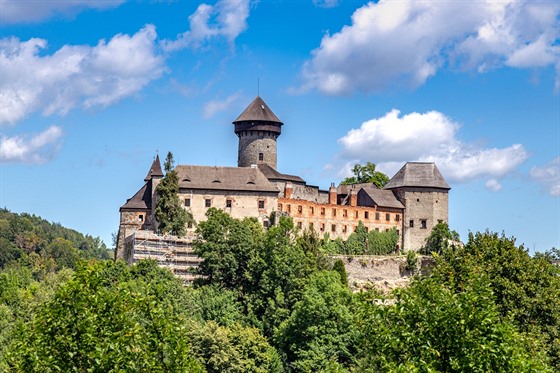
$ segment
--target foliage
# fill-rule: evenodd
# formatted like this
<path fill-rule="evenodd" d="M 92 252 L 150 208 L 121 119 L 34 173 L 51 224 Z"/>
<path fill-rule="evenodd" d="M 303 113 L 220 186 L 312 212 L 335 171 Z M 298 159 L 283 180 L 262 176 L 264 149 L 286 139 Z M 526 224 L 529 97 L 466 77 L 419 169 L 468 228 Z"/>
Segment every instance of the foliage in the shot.
<path fill-rule="evenodd" d="M 337 246 L 334 252 L 338 254 L 355 255 L 385 255 L 395 252 L 398 241 L 398 235 L 395 228 L 389 230 L 384 232 L 373 230 L 369 232 L 360 220 L 355 231 L 350 235 L 346 241 L 334 241 Z"/>
<path fill-rule="evenodd" d="M 252 219 L 238 220 L 233 218 L 228 214 L 215 208 L 211 208 L 206 212 L 207 220 L 199 224 L 197 228 L 198 237 L 193 246 L 196 254 L 203 259 L 198 269 L 202 277 L 199 283 L 213 284 L 223 288 L 236 290 L 243 294 L 247 292 L 250 286 L 250 263 L 255 260 L 259 247 L 262 243 L 264 233 L 256 220 Z"/>
<path fill-rule="evenodd" d="M 366 165 L 355 164 L 352 170 L 354 176 L 346 178 L 340 184 L 346 185 L 362 183 L 371 183 L 375 184 L 378 188 L 382 188 L 386 185 L 389 180 L 389 177 L 383 173 L 376 170 L 376 164 L 367 161 Z"/>
<path fill-rule="evenodd" d="M 364 335 L 361 345 L 361 360 L 359 366 L 359 371 L 372 371 L 475 372 L 516 371 L 514 372 L 552 371 L 546 364 L 546 358 L 540 350 L 542 346 L 534 340 L 517 332 L 515 326 L 506 319 L 501 318 L 498 308 L 494 303 L 493 295 L 490 283 L 486 277 L 474 276 L 465 283 L 463 291 L 457 292 L 432 278 L 415 279 L 409 288 L 399 291 L 394 305 L 382 306 L 369 303 L 362 303 L 359 326 Z"/>
<path fill-rule="evenodd" d="M 324 371 L 329 360 L 343 366 L 350 366 L 353 360 L 355 341 L 357 334 L 353 321 L 352 304 L 352 294 L 348 288 L 340 282 L 340 277 L 338 273 L 331 271 L 321 271 L 313 274 L 302 295 L 302 299 L 295 304 L 289 318 L 282 322 L 276 335 L 279 344 L 287 356 L 288 363 L 298 372 Z"/>
<path fill-rule="evenodd" d="M 144 262 L 132 267 L 120 262 L 81 263 L 72 279 L 58 289 L 55 296 L 43 306 L 32 320 L 20 329 L 8 355 L 8 361 L 14 371 L 92 371 L 99 372 L 122 371 L 204 371 L 192 355 L 188 341 L 185 322 L 178 312 L 175 295 L 181 291 L 181 286 L 170 272 L 158 268 L 155 262 Z"/>
<path fill-rule="evenodd" d="M 418 258 L 415 251 L 408 251 L 406 257 L 406 269 L 414 274 L 416 273 L 418 264 Z"/>
<path fill-rule="evenodd" d="M 164 234 L 170 234 L 178 236 L 184 236 L 186 229 L 186 225 L 189 221 L 193 222 L 192 214 L 183 208 L 178 197 L 179 189 L 179 183 L 177 174 L 173 167 L 174 162 L 172 153 L 168 152 L 167 157 L 164 163 L 165 175 L 156 188 L 157 194 L 157 201 L 155 211 L 155 217 L 158 224 L 158 230 Z"/>
<path fill-rule="evenodd" d="M 340 277 L 340 280 L 343 285 L 347 286 L 348 282 L 348 278 L 344 263 L 341 259 L 338 259 L 334 262 L 332 270 L 338 273 Z"/>
<path fill-rule="evenodd" d="M 221 326 L 213 321 L 202 324 L 193 324 L 190 329 L 189 336 L 193 345 L 193 351 L 204 363 L 208 373 L 241 373 L 250 372 L 257 373 L 282 372 L 282 363 L 277 352 L 259 330 L 253 327 L 246 327 L 234 322 L 228 327 Z"/>
<path fill-rule="evenodd" d="M 463 287 L 469 277 L 476 276 L 488 277 L 489 285 L 494 295 L 497 309 L 504 319 L 511 319 L 518 329 L 528 335 L 540 335 L 554 367 L 560 370 L 560 269 L 541 258 L 531 258 L 524 246 L 516 246 L 515 239 L 488 232 L 482 233 L 470 234 L 468 243 L 462 248 L 452 248 L 444 251 L 433 270 L 432 275 L 438 281 L 451 287 L 456 293 L 464 291 Z"/>
<path fill-rule="evenodd" d="M 450 230 L 448 224 L 444 222 L 442 222 L 435 225 L 427 239 L 426 245 L 419 251 L 424 254 L 436 253 L 441 254 L 445 250 L 451 246 L 456 245 L 460 240 L 459 234 L 455 230 Z"/>
<path fill-rule="evenodd" d="M 58 267 L 71 267 L 75 265 L 75 259 L 109 259 L 112 255 L 99 237 L 95 238 L 64 227 L 58 223 L 51 223 L 37 216 L 24 213 L 20 214 L 13 213 L 6 209 L 0 209 L 0 269 L 33 253 L 44 255 L 45 249 L 49 248 L 55 250 L 55 246 L 64 240 L 64 247 L 59 247 L 59 254 L 64 257 L 70 256 L 69 260 L 64 263 L 57 263 Z"/>
<path fill-rule="evenodd" d="M 548 261 L 548 262 L 553 263 L 553 261 L 560 261 L 560 249 L 558 249 L 554 247 L 550 248 L 552 249 L 546 251 L 543 253 L 538 252 L 535 254 L 535 258 L 541 258 Z"/>
<path fill-rule="evenodd" d="M 239 302 L 237 292 L 227 289 L 218 287 L 217 285 L 207 285 L 209 286 L 191 287 L 185 288 L 185 298 L 182 303 L 186 309 L 189 309 L 192 317 L 200 322 L 208 321 L 212 321 L 221 326 L 228 326 L 237 323 L 244 324 L 246 319 L 244 313 L 243 305 Z"/>

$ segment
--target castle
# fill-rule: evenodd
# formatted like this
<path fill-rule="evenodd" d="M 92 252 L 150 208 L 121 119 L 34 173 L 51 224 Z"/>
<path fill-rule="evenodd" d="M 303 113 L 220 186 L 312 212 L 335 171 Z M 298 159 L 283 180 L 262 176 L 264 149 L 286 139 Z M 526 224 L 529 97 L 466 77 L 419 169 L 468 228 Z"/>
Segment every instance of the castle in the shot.
<path fill-rule="evenodd" d="M 448 194 L 450 187 L 434 163 L 407 162 L 381 190 L 372 184 L 332 185 L 327 191 L 308 184 L 300 177 L 281 173 L 277 169 L 277 139 L 280 135 L 283 124 L 258 95 L 233 123 L 235 134 L 239 137 L 238 156 L 238 167 L 179 165 L 175 167 L 179 180 L 179 198 L 197 222 L 205 220 L 205 212 L 212 207 L 222 209 L 235 218 L 255 217 L 267 228 L 270 223 L 270 216 L 275 212 L 291 216 L 297 228 L 315 231 L 321 237 L 328 233 L 331 239 L 347 239 L 361 221 L 368 230 L 384 231 L 395 228 L 399 236 L 397 250 L 417 250 L 422 247 L 435 224 L 448 221 Z M 135 245 L 130 245 L 126 255 L 124 243 L 143 233 L 158 232 L 154 214 L 157 198 L 156 187 L 164 175 L 157 155 L 140 189 L 120 209 L 120 222 L 115 257 L 130 260 Z M 190 224 L 187 229 L 191 236 L 195 228 Z"/>

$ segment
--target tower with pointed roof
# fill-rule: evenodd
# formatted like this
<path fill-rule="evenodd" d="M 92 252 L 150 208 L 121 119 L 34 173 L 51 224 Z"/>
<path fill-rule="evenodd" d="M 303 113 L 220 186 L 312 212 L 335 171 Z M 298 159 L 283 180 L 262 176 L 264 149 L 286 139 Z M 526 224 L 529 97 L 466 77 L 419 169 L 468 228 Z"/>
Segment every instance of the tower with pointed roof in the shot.
<path fill-rule="evenodd" d="M 429 235 L 435 225 L 442 222 L 448 223 L 448 195 L 450 187 L 435 164 L 430 162 L 407 162 L 384 187 L 385 190 L 391 190 L 397 198 L 405 207 L 402 225 L 403 229 L 403 247 L 407 250 L 418 250 L 424 246 Z"/>
<path fill-rule="evenodd" d="M 283 124 L 267 105 L 260 96 L 257 96 L 233 123 L 235 134 L 239 137 L 238 154 L 238 167 L 250 167 L 253 165 L 266 164 L 276 170 L 277 168 L 277 144 L 276 140 L 281 133 L 281 127 Z"/>

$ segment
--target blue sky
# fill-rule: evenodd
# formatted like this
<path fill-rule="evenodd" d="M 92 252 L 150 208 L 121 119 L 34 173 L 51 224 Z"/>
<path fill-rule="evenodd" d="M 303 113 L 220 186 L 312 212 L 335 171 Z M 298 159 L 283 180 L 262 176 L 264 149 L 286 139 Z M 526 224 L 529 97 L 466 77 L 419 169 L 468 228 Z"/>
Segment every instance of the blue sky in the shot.
<path fill-rule="evenodd" d="M 450 225 L 466 240 L 468 232 L 491 230 L 513 236 L 532 251 L 560 247 L 560 4 L 556 1 L 482 1 L 472 2 L 316 0 L 280 1 L 223 0 L 203 3 L 188 1 L 33 1 L 0 0 L 0 205 L 13 211 L 32 213 L 111 242 L 111 234 L 118 229 L 119 207 L 141 187 L 154 156 L 172 151 L 178 164 L 236 166 L 237 140 L 231 123 L 256 95 L 260 80 L 260 94 L 285 125 L 279 140 L 279 171 L 302 176 L 308 183 L 325 188 L 347 176 L 353 163 L 371 161 L 391 177 L 406 161 L 435 161 L 450 184 Z"/>

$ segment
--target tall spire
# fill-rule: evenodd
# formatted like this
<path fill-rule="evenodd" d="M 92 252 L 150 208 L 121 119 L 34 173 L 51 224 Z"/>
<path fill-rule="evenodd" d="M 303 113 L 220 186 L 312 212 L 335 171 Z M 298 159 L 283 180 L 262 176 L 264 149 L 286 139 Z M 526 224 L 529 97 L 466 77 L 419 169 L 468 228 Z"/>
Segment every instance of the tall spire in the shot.
<path fill-rule="evenodd" d="M 148 181 L 152 179 L 153 177 L 160 178 L 164 176 L 161 166 L 160 160 L 159 158 L 159 154 L 157 154 L 152 164 L 150 169 L 147 174 L 144 180 L 144 181 Z"/>

